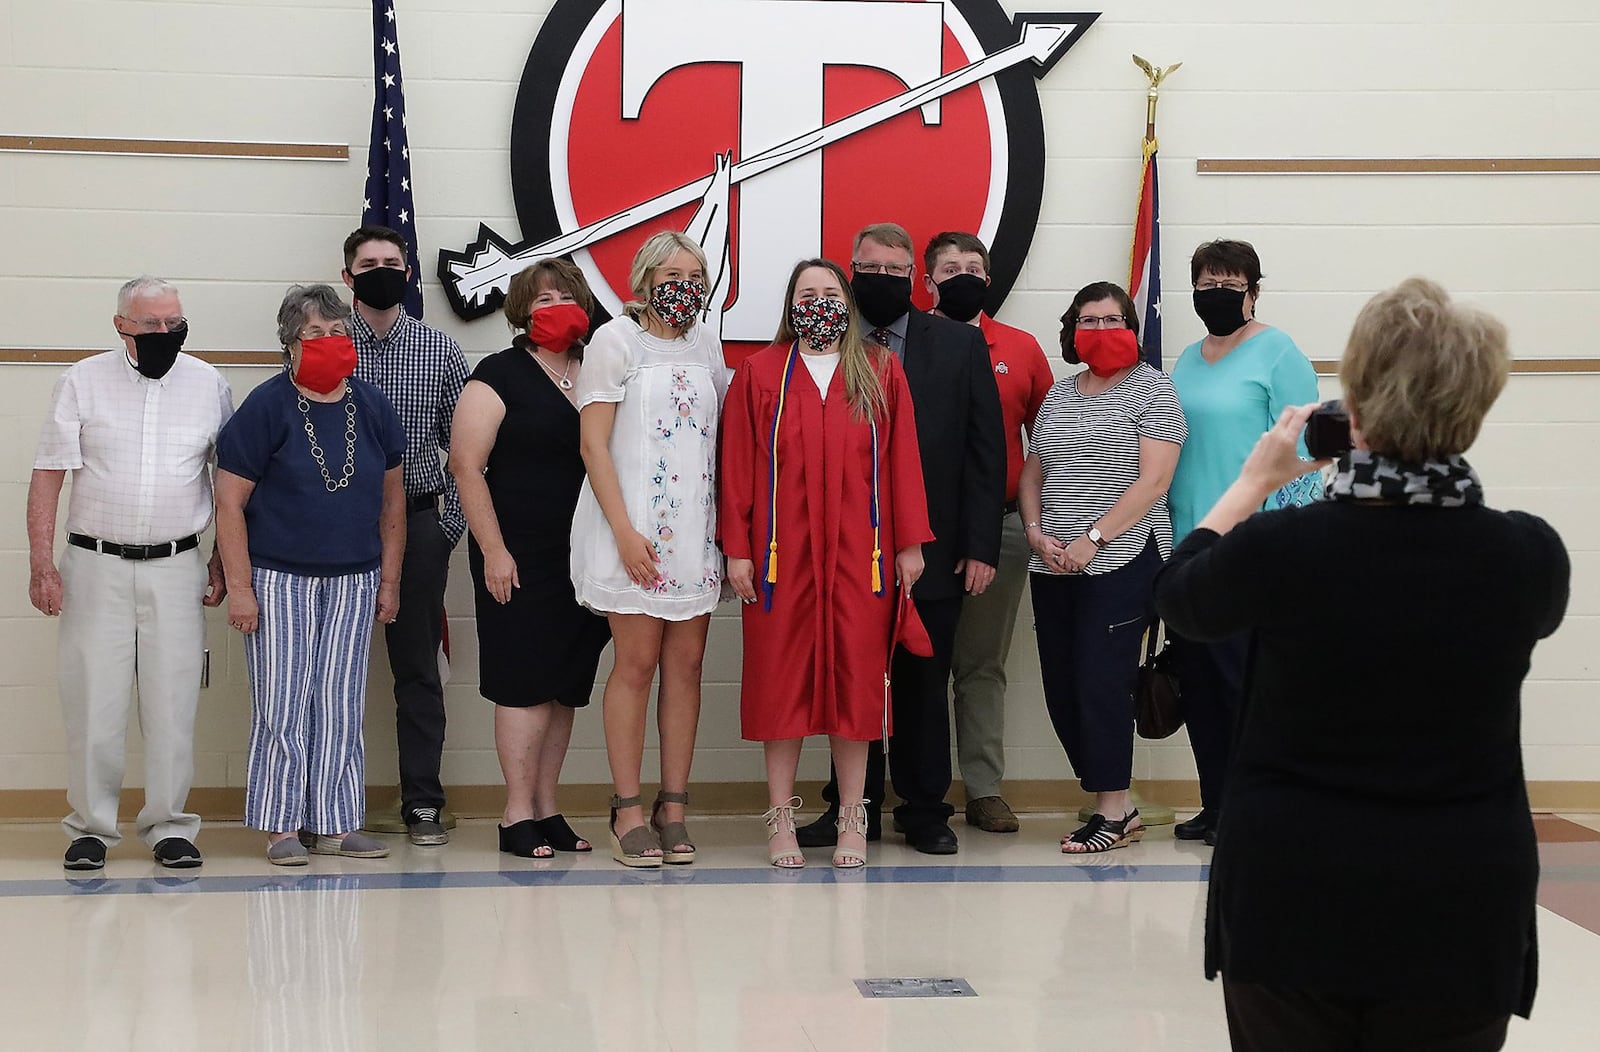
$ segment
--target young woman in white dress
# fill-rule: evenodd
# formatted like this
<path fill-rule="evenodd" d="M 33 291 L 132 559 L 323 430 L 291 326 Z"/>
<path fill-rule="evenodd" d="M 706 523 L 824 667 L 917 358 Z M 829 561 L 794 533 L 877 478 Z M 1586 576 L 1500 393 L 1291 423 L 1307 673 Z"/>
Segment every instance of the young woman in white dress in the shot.
<path fill-rule="evenodd" d="M 720 342 L 713 326 L 699 324 L 706 309 L 707 261 L 697 242 L 670 230 L 648 238 L 633 260 L 630 283 L 635 302 L 593 334 L 578 383 L 582 452 L 588 474 L 572 524 L 572 577 L 578 602 L 609 617 L 616 658 L 604 692 L 605 737 L 614 787 L 611 822 L 613 858 L 630 867 L 692 863 L 696 853 L 683 822 L 700 705 L 701 667 L 710 614 L 720 598 L 723 559 L 716 543 L 715 475 L 718 417 L 729 379 Z M 647 818 L 639 798 L 649 687 L 659 669 L 657 719 L 661 750 L 661 789 Z"/>

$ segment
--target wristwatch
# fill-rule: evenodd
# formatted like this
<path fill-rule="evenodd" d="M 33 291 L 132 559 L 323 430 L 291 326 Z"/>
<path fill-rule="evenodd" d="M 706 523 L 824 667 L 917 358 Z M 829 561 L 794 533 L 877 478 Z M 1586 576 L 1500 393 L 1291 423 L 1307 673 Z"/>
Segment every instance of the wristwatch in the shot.
<path fill-rule="evenodd" d="M 1106 538 L 1097 526 L 1092 525 L 1086 535 L 1091 542 L 1095 545 L 1097 549 L 1103 548 L 1106 542 Z"/>

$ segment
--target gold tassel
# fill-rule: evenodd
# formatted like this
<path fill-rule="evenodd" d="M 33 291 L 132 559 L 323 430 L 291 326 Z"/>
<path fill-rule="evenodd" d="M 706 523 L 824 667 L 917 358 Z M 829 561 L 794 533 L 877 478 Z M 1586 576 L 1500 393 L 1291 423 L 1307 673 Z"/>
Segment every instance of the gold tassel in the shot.
<path fill-rule="evenodd" d="M 875 549 L 872 556 L 871 571 L 872 590 L 874 594 L 880 594 L 883 590 L 881 563 L 881 549 Z"/>
<path fill-rule="evenodd" d="M 769 545 L 769 564 L 766 579 L 767 583 L 772 584 L 776 584 L 778 577 L 777 548 L 777 543 L 774 539 Z"/>

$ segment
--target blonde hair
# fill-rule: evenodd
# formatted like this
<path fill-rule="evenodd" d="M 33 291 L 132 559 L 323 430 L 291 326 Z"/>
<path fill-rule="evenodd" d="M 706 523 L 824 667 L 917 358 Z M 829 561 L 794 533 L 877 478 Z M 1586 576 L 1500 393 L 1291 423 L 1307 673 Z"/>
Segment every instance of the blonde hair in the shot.
<path fill-rule="evenodd" d="M 840 362 L 847 398 L 858 418 L 881 420 L 887 416 L 887 396 L 879 370 L 888 349 L 879 344 L 863 340 L 849 279 L 842 267 L 830 260 L 816 258 L 799 261 L 793 269 L 786 289 L 782 317 L 773 343 L 782 346 L 791 345 L 799 338 L 792 325 L 790 310 L 801 274 L 809 268 L 827 269 L 838 280 L 844 301 L 849 308 L 847 327 L 839 342 Z"/>
<path fill-rule="evenodd" d="M 702 247 L 686 234 L 677 231 L 665 230 L 651 236 L 641 245 L 632 261 L 630 272 L 630 289 L 634 299 L 624 305 L 624 312 L 638 323 L 647 310 L 653 273 L 681 250 L 689 252 L 696 260 L 702 272 L 707 274 L 709 287 L 709 266 Z"/>
<path fill-rule="evenodd" d="M 1455 304 L 1445 289 L 1425 278 L 1412 278 L 1370 300 L 1357 316 L 1340 366 L 1339 377 L 1363 438 L 1372 451 L 1414 463 L 1464 452 L 1476 440 L 1486 415 L 1503 389 L 1511 366 L 1507 330 L 1499 320 L 1479 309 Z"/>

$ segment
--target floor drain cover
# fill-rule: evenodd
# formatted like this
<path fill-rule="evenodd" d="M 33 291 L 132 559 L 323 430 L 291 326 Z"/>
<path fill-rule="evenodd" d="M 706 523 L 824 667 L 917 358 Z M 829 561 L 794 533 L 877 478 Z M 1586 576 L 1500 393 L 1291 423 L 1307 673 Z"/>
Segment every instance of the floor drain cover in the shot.
<path fill-rule="evenodd" d="M 976 997 L 976 993 L 968 982 L 959 978 L 891 977 L 858 979 L 853 981 L 864 998 L 917 998 Z"/>

